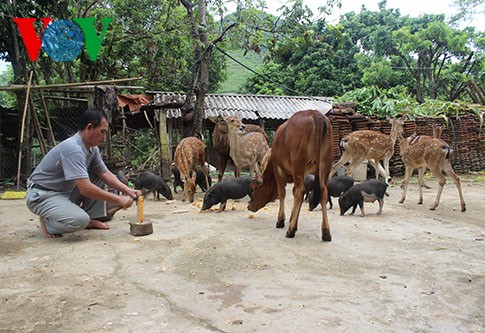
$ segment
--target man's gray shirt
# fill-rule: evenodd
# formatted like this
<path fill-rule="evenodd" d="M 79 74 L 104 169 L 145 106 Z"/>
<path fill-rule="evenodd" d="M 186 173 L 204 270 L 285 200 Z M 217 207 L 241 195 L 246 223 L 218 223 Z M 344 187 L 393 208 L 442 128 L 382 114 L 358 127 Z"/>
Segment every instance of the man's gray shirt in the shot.
<path fill-rule="evenodd" d="M 79 133 L 63 141 L 48 152 L 35 169 L 28 181 L 29 186 L 32 182 L 46 188 L 57 191 L 72 191 L 75 187 L 75 179 L 89 179 L 89 174 L 99 174 L 108 170 L 103 161 L 98 147 L 92 147 L 88 150 L 85 146 Z"/>

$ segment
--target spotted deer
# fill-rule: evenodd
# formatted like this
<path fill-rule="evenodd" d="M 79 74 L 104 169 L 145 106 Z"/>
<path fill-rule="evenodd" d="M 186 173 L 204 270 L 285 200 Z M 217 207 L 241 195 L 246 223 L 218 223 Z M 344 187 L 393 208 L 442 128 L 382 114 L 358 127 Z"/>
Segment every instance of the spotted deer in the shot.
<path fill-rule="evenodd" d="M 193 137 L 186 137 L 180 141 L 175 150 L 174 161 L 175 164 L 182 174 L 182 179 L 184 181 L 184 195 L 190 202 L 194 201 L 195 190 L 196 186 L 196 177 L 197 171 L 196 167 L 197 163 L 201 167 L 206 179 L 206 184 L 209 184 L 208 179 L 208 172 L 204 157 L 204 144 L 200 139 Z"/>
<path fill-rule="evenodd" d="M 234 162 L 236 177 L 240 177 L 241 169 L 246 166 L 249 166 L 250 172 L 250 176 L 254 174 L 260 177 L 261 173 L 260 164 L 265 154 L 269 147 L 265 136 L 261 133 L 257 132 L 253 132 L 242 135 L 240 135 L 244 130 L 246 126 L 238 116 L 230 116 L 226 118 L 228 126 L 228 132 L 230 156 Z"/>
<path fill-rule="evenodd" d="M 271 156 L 271 146 L 266 152 L 263 157 L 261 163 L 261 172 L 264 173 L 264 171 L 266 168 L 268 164 L 269 160 Z"/>
<path fill-rule="evenodd" d="M 229 134 L 228 124 L 226 118 L 221 115 L 216 116 L 209 116 L 208 119 L 215 124 L 214 129 L 212 133 L 212 140 L 213 146 L 217 152 L 219 156 L 218 181 L 221 181 L 225 171 L 228 161 L 231 160 L 230 154 L 229 143 L 229 139 L 228 132 Z M 259 126 L 251 124 L 245 124 L 245 130 L 243 134 L 254 132 L 262 133 L 265 137 L 269 144 L 269 139 L 263 129 Z"/>
<path fill-rule="evenodd" d="M 330 173 L 330 177 L 341 167 L 345 164 L 350 161 L 349 165 L 346 169 L 346 174 L 350 175 L 355 168 L 365 159 L 369 160 L 376 170 L 376 180 L 382 174 L 387 184 L 390 178 L 389 162 L 394 153 L 394 148 L 398 134 L 403 132 L 403 125 L 404 121 L 399 119 L 390 119 L 391 127 L 391 131 L 390 135 L 385 134 L 377 131 L 369 130 L 359 130 L 351 133 L 343 138 L 340 144 L 342 151 L 342 157 L 334 164 Z M 384 168 L 379 164 L 382 159 Z"/>
<path fill-rule="evenodd" d="M 405 139 L 410 143 L 408 144 L 413 145 L 419 142 L 424 142 L 422 141 L 433 139 L 433 138 L 440 139 L 442 134 L 442 132 L 445 127 L 444 125 L 439 126 L 435 125 L 432 126 L 433 132 L 433 136 L 425 135 L 418 135 L 416 132 L 407 138 Z M 427 189 L 428 189 L 432 188 L 426 184 L 424 180 L 424 174 L 426 170 L 425 166 L 418 168 L 418 175 L 420 182 L 421 186 Z M 402 189 L 403 185 L 401 185 Z"/>
<path fill-rule="evenodd" d="M 418 135 L 415 131 L 410 137 L 406 138 L 407 140 L 411 145 L 423 140 L 427 140 L 433 138 L 441 139 L 442 132 L 445 127 L 444 125 L 438 126 L 433 124 L 432 128 L 433 132 L 433 136 L 425 135 Z"/>
<path fill-rule="evenodd" d="M 405 166 L 405 174 L 403 182 L 403 192 L 399 203 L 404 203 L 406 196 L 407 188 L 409 180 L 413 173 L 414 169 L 418 168 L 419 178 L 418 176 L 419 199 L 418 204 L 422 204 L 423 198 L 422 193 L 422 189 L 424 182 L 423 174 L 426 167 L 430 169 L 433 174 L 438 180 L 439 184 L 439 188 L 434 202 L 430 209 L 435 210 L 439 203 L 443 188 L 447 180 L 443 175 L 443 171 L 451 177 L 458 190 L 462 212 L 466 211 L 466 205 L 463 196 L 461 186 L 460 179 L 454 171 L 450 161 L 450 156 L 451 150 L 448 144 L 440 139 L 431 137 L 423 138 L 412 144 L 401 134 L 399 136 L 400 153 Z"/>

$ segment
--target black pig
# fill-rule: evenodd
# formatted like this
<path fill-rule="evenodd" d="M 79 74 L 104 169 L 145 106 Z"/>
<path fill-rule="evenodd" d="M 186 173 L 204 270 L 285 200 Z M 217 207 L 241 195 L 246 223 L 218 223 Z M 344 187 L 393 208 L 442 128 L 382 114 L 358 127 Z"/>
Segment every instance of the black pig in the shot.
<path fill-rule="evenodd" d="M 338 197 L 352 186 L 353 186 L 354 182 L 353 178 L 348 176 L 336 176 L 329 179 L 327 184 L 327 188 L 328 194 L 327 201 L 329 204 L 329 209 L 332 209 L 333 203 L 330 197 Z M 306 191 L 306 200 L 310 201 L 309 210 L 311 211 L 319 205 L 314 206 L 313 208 L 311 204 L 313 195 L 313 190 L 314 174 L 309 174 L 305 176 L 304 183 Z"/>
<path fill-rule="evenodd" d="M 331 198 L 332 197 L 340 197 L 341 194 L 345 192 L 354 185 L 354 180 L 352 177 L 346 176 L 336 176 L 329 179 L 327 185 L 328 193 L 328 197 L 327 202 L 329 202 L 330 207 L 328 208 L 332 209 L 333 205 Z"/>
<path fill-rule="evenodd" d="M 206 179 L 204 174 L 201 168 L 197 168 L 196 181 L 196 183 L 204 193 L 205 192 L 212 186 L 212 180 L 210 176 L 209 174 L 207 178 L 209 185 L 207 185 Z"/>
<path fill-rule="evenodd" d="M 364 202 L 374 202 L 377 200 L 379 203 L 379 209 L 377 213 L 378 215 L 382 214 L 382 210 L 384 202 L 384 195 L 386 195 L 386 190 L 388 185 L 384 181 L 373 179 L 350 187 L 347 191 L 340 196 L 339 201 L 340 211 L 340 215 L 344 215 L 347 210 L 351 207 L 353 207 L 351 214 L 352 216 L 354 214 L 358 205 L 360 208 L 362 217 L 365 216 L 364 207 Z"/>
<path fill-rule="evenodd" d="M 128 186 L 129 184 L 128 180 L 123 169 L 121 169 L 116 173 L 116 177 L 124 184 Z M 120 194 L 120 191 L 116 190 L 115 193 Z"/>
<path fill-rule="evenodd" d="M 119 180 L 124 184 L 128 186 L 128 180 L 125 174 L 125 171 L 123 170 L 119 170 L 116 174 L 116 176 L 118 179 Z"/>
<path fill-rule="evenodd" d="M 230 199 L 240 199 L 248 195 L 251 197 L 252 191 L 251 184 L 254 178 L 248 176 L 229 179 L 224 179 L 220 182 L 216 184 L 208 190 L 204 196 L 203 202 L 202 211 L 210 209 L 214 205 L 220 203 L 219 212 L 221 212 L 225 209 L 227 200 Z"/>
<path fill-rule="evenodd" d="M 206 192 L 209 187 L 212 186 L 212 180 L 209 174 L 208 177 L 209 186 L 208 187 L 205 178 L 205 176 L 201 168 L 197 169 L 196 179 L 196 183 L 200 188 L 203 192 Z M 171 169 L 172 173 L 174 177 L 174 192 L 177 193 L 177 187 L 180 186 L 183 190 L 184 183 L 181 178 L 181 175 L 179 170 L 176 165 L 172 162 Z"/>
<path fill-rule="evenodd" d="M 153 192 L 155 197 L 156 192 L 157 199 L 160 200 L 160 193 L 169 200 L 173 200 L 172 192 L 168 186 L 161 177 L 157 175 L 150 171 L 144 171 L 136 178 L 135 182 L 135 189 L 139 190 L 144 188 L 143 193 L 144 197 L 148 192 Z"/>
<path fill-rule="evenodd" d="M 304 179 L 305 195 L 304 201 L 308 201 L 313 190 L 314 180 L 315 179 L 314 174 L 307 174 Z"/>
<path fill-rule="evenodd" d="M 182 188 L 183 191 L 184 182 L 181 179 L 181 175 L 179 170 L 175 164 L 176 163 L 172 163 L 171 166 L 171 170 L 174 177 L 174 182 L 173 184 L 174 188 L 174 192 L 177 193 L 177 188 L 178 186 Z"/>

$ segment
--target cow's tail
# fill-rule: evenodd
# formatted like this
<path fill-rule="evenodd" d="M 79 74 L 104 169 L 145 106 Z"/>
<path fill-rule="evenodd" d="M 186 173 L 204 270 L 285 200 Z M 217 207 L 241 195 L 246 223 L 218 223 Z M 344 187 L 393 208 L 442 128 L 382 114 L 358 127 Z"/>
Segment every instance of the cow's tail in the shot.
<path fill-rule="evenodd" d="M 317 207 L 320 203 L 322 196 L 320 184 L 320 166 L 321 150 L 323 138 L 327 131 L 328 124 L 325 117 L 321 114 L 317 114 L 318 116 L 313 117 L 316 127 L 315 143 L 316 153 L 316 162 L 315 177 L 313 187 L 313 195 L 310 199 L 309 205 L 309 209 L 312 210 Z"/>

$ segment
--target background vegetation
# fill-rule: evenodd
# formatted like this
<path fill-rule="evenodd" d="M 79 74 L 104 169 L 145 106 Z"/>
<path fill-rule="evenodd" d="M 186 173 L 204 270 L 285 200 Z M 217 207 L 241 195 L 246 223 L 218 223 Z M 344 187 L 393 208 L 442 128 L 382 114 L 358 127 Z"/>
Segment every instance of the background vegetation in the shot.
<path fill-rule="evenodd" d="M 244 85 L 249 78 L 254 74 L 251 71 L 241 65 L 241 63 L 250 68 L 255 70 L 263 64 L 264 59 L 263 55 L 254 53 L 246 53 L 241 49 L 236 50 L 230 50 L 226 52 L 239 62 L 237 62 L 232 59 L 226 59 L 226 65 L 227 79 L 222 83 L 216 93 L 245 93 Z"/>
<path fill-rule="evenodd" d="M 360 12 L 347 13 L 335 24 L 326 24 L 325 17 L 340 0 L 331 0 L 321 8 L 322 14 L 318 20 L 300 0 L 289 1 L 277 17 L 266 13 L 263 1 L 199 1 L 195 2 L 170 0 L 158 2 L 147 0 L 96 0 L 76 2 L 61 0 L 56 3 L 26 0 L 21 2 L 0 2 L 0 17 L 5 24 L 0 25 L 0 58 L 11 62 L 13 72 L 4 73 L 0 78 L 5 83 L 26 83 L 29 69 L 35 69 L 37 83 L 57 83 L 143 76 L 142 81 L 137 83 L 147 89 L 171 91 L 194 94 L 201 100 L 205 92 L 233 92 L 284 95 L 306 95 L 353 98 L 372 95 L 376 98 L 362 98 L 359 102 L 370 101 L 373 105 L 363 107 L 364 112 L 388 114 L 394 112 L 423 112 L 430 101 L 485 103 L 483 93 L 485 64 L 484 60 L 485 34 L 471 27 L 459 28 L 455 23 L 464 21 L 470 13 L 483 14 L 484 0 L 456 0 L 457 14 L 452 21 L 446 21 L 444 15 L 402 16 L 398 9 L 388 8 L 386 1 L 380 2 L 378 11 L 371 11 L 363 7 Z M 54 62 L 42 51 L 37 62 L 30 62 L 12 17 L 53 17 L 57 19 L 80 17 L 113 17 L 97 61 L 93 63 L 84 52 L 74 62 Z M 23 101 L 22 91 L 13 99 L 11 94 L 0 94 L 0 104 L 11 107 L 15 100 Z M 235 57 L 259 73 L 254 74 L 236 64 L 224 52 Z M 203 62 L 208 64 L 208 73 L 203 76 Z M 235 9 L 229 15 L 226 8 L 232 3 Z"/>

